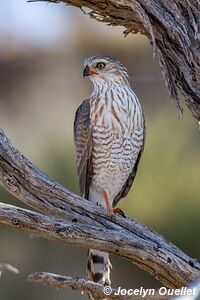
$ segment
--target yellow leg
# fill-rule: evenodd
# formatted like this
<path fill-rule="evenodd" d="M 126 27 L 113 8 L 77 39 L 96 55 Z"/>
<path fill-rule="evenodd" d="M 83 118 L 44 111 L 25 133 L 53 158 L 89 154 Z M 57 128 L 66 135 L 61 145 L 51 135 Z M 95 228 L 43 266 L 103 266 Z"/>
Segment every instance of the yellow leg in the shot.
<path fill-rule="evenodd" d="M 105 190 L 104 192 L 104 197 L 106 204 L 107 209 L 111 212 L 113 212 L 113 208 L 112 208 L 108 194 Z"/>
<path fill-rule="evenodd" d="M 120 215 L 125 218 L 126 218 L 126 217 L 123 211 L 119 208 L 113 208 L 111 205 L 109 197 L 107 192 L 105 190 L 104 193 L 104 197 L 106 204 L 106 208 L 107 206 L 108 211 L 115 214 L 116 213 Z"/>

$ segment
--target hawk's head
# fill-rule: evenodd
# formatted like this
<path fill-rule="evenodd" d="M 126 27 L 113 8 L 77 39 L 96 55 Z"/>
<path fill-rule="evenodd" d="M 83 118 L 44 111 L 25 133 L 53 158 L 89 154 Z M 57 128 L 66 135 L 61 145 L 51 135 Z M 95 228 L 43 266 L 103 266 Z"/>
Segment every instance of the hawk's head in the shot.
<path fill-rule="evenodd" d="M 90 79 L 95 83 L 101 83 L 104 81 L 118 81 L 116 82 L 122 81 L 126 81 L 126 83 L 128 79 L 128 75 L 127 70 L 120 61 L 115 58 L 108 56 L 95 56 L 93 57 L 87 58 L 84 63 L 84 67 L 83 76 L 89 76 Z"/>

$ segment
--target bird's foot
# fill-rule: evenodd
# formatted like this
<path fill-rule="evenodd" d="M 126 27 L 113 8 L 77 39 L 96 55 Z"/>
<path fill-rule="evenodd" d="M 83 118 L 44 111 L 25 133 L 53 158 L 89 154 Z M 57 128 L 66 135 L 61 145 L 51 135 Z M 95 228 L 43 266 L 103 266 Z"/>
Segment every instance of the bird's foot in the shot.
<path fill-rule="evenodd" d="M 104 193 L 104 197 L 106 204 L 107 209 L 110 213 L 111 214 L 118 214 L 123 217 L 126 218 L 125 214 L 123 212 L 120 208 L 113 208 L 110 202 L 110 200 L 107 192 L 105 190 Z"/>

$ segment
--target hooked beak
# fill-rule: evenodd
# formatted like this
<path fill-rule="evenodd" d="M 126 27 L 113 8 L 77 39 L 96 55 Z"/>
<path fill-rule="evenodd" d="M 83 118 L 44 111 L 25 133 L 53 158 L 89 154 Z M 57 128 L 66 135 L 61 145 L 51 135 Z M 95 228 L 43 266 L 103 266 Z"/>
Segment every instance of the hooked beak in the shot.
<path fill-rule="evenodd" d="M 83 73 L 83 77 L 89 76 L 94 74 L 98 74 L 99 73 L 95 72 L 93 68 L 90 68 L 88 65 L 84 68 Z"/>

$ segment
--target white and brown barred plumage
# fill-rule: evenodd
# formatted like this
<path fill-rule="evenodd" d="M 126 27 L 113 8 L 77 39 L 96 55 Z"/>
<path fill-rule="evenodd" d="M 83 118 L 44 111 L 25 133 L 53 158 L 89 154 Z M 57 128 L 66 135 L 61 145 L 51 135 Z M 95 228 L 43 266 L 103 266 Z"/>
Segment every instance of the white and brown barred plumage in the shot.
<path fill-rule="evenodd" d="M 93 91 L 89 99 L 83 101 L 77 110 L 74 123 L 74 139 L 76 151 L 77 167 L 81 195 L 85 198 L 91 201 L 109 209 L 114 208 L 119 201 L 126 196 L 134 180 L 144 145 L 145 137 L 145 127 L 143 111 L 137 98 L 130 86 L 127 70 L 117 59 L 107 56 L 95 56 L 85 60 L 84 76 L 89 76 L 93 83 L 94 87 Z M 105 285 L 110 285 L 110 270 L 111 266 L 108 254 L 95 250 L 89 250 L 87 266 L 88 279 L 101 283 Z"/>

